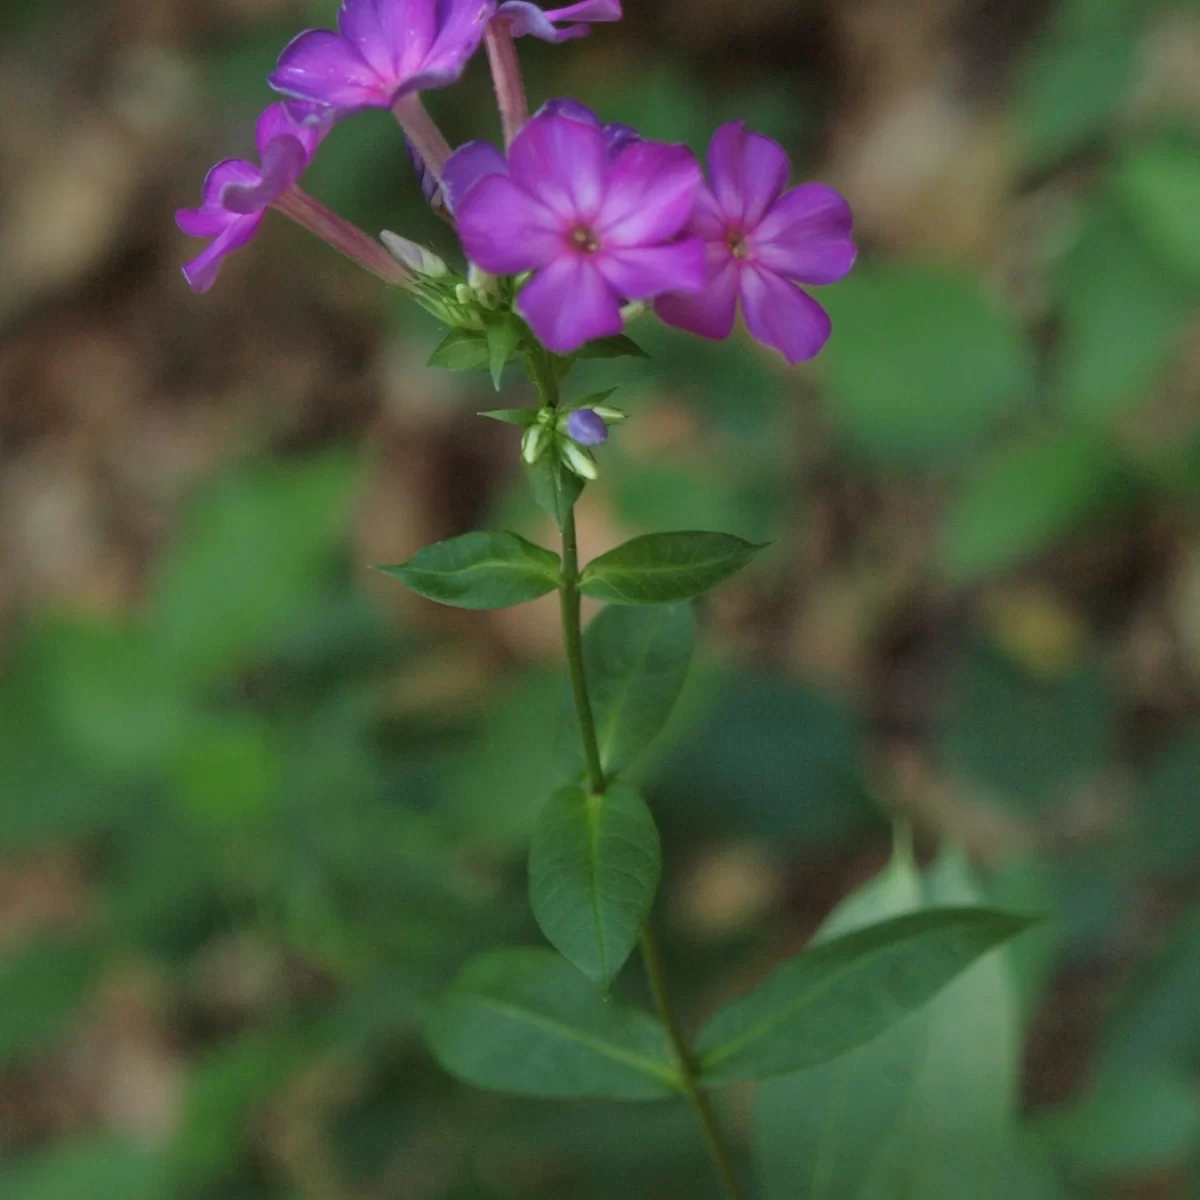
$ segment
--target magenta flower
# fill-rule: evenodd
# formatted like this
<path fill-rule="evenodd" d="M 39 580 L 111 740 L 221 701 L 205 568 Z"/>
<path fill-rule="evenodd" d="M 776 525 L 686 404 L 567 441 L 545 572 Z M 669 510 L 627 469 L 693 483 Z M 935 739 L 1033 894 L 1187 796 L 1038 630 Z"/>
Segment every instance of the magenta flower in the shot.
<path fill-rule="evenodd" d="M 177 227 L 190 236 L 214 238 L 207 248 L 182 270 L 193 291 L 205 292 L 214 284 L 225 256 L 249 242 L 257 232 L 270 206 L 286 194 L 307 167 L 332 123 L 311 107 L 290 113 L 288 106 L 280 102 L 267 108 L 257 121 L 256 138 L 261 167 L 242 159 L 226 159 L 210 170 L 203 187 L 201 207 L 176 212 Z"/>
<path fill-rule="evenodd" d="M 620 20 L 622 15 L 620 0 L 585 0 L 567 7 L 546 11 L 525 0 L 507 0 L 497 8 L 495 19 L 506 23 L 514 37 L 530 35 L 548 42 L 560 43 L 569 39 L 585 36 L 590 32 L 589 23 L 614 22 Z M 574 22 L 558 29 L 558 22 Z"/>
<path fill-rule="evenodd" d="M 343 113 L 368 108 L 391 108 L 399 98 L 419 91 L 444 86 L 457 80 L 482 38 L 486 24 L 495 11 L 495 0 L 344 0 L 338 15 L 338 32 L 314 29 L 301 33 L 286 46 L 268 83 L 285 96 L 328 106 Z"/>
<path fill-rule="evenodd" d="M 686 147 L 652 142 L 629 143 L 610 157 L 603 130 L 586 121 L 544 113 L 528 121 L 510 146 L 506 172 L 485 173 L 462 193 L 451 189 L 461 239 L 469 259 L 491 274 L 504 275 L 535 271 L 518 296 L 517 309 L 548 349 L 568 354 L 589 340 L 622 330 L 621 305 L 626 299 L 648 299 L 665 292 L 691 292 L 704 285 L 704 245 L 694 237 L 683 236 L 702 176 L 693 155 Z"/>
<path fill-rule="evenodd" d="M 782 147 L 764 135 L 747 132 L 742 122 L 724 124 L 713 137 L 708 153 L 711 187 L 700 187 L 688 228 L 706 244 L 708 280 L 700 293 L 659 296 L 654 309 L 665 322 L 715 340 L 725 338 L 732 332 L 739 295 L 748 329 L 758 341 L 779 351 L 790 364 L 812 359 L 830 337 L 831 323 L 825 310 L 796 284 L 819 285 L 837 282 L 851 270 L 857 254 L 852 239 L 852 213 L 845 199 L 832 188 L 814 182 L 786 191 L 790 161 Z"/>

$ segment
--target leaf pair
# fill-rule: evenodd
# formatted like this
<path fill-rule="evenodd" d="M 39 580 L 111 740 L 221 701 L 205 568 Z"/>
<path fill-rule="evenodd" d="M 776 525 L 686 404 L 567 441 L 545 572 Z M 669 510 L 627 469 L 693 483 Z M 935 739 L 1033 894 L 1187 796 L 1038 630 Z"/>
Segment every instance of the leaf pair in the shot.
<path fill-rule="evenodd" d="M 699 1038 L 697 1053 L 702 1083 L 715 1084 L 766 1078 L 824 1063 L 865 1043 L 923 1005 L 984 953 L 1029 927 L 1029 920 L 980 908 L 946 908 L 903 915 L 817 946 L 782 966 L 757 989 L 718 1012 Z M 427 1032 L 436 1057 L 451 1074 L 483 1088 L 551 1098 L 655 1099 L 680 1090 L 663 1030 L 648 1014 L 613 1003 L 566 961 L 549 951 L 508 949 L 491 952 L 467 966 L 431 1015 Z"/>
<path fill-rule="evenodd" d="M 513 533 L 476 531 L 423 548 L 404 565 L 380 568 L 426 598 L 457 607 L 483 609 L 506 607 L 542 596 L 558 586 L 561 565 L 557 555 Z M 760 548 L 726 533 L 677 532 L 638 536 L 586 565 L 578 585 L 585 596 L 626 604 L 672 604 L 697 597 L 739 571 Z M 569 484 L 563 471 L 553 478 L 537 476 L 534 482 L 539 501 L 562 523 L 578 495 L 578 484 Z"/>

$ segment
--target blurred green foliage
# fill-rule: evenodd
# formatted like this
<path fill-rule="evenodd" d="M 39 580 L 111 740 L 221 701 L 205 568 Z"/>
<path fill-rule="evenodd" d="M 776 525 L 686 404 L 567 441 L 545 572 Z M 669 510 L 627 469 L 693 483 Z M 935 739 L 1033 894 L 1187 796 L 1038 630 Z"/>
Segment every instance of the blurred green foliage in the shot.
<path fill-rule="evenodd" d="M 347 451 L 236 466 L 198 492 L 152 574 L 142 608 L 121 621 L 61 612 L 31 616 L 6 647 L 0 687 L 0 852 L 16 863 L 66 851 L 79 857 L 89 899 L 81 919 L 0 956 L 0 1090 L 73 1044 L 108 981 L 132 963 L 147 964 L 187 1048 L 182 1121 L 165 1146 L 75 1129 L 14 1145 L 0 1172 L 4 1200 L 278 1200 L 408 1196 L 405 1170 L 443 1200 L 712 1196 L 690 1115 L 676 1106 L 550 1105 L 480 1096 L 437 1073 L 417 1037 L 426 1003 L 471 955 L 501 943 L 536 945 L 522 870 L 529 833 L 560 759 L 565 687 L 556 673 L 528 668 L 501 677 L 469 710 L 414 712 L 391 698 L 447 647 L 432 633 L 399 628 L 367 602 L 345 532 L 364 466 Z M 744 344 L 714 346 L 647 323 L 635 331 L 651 360 L 584 363 L 572 380 L 582 392 L 618 383 L 637 423 L 665 397 L 692 412 L 703 436 L 650 454 L 606 448 L 603 489 L 619 519 L 640 531 L 692 526 L 787 544 L 830 476 L 861 492 L 902 484 L 937 498 L 939 521 L 919 570 L 929 604 L 1063 565 L 1153 516 L 1194 541 L 1200 474 L 1200 414 L 1180 362 L 1200 305 L 1200 133 L 1186 112 L 1133 120 L 1128 109 L 1147 25 L 1173 5 L 1126 0 L 1061 0 L 1020 55 L 1006 111 L 1025 183 L 1062 179 L 1065 208 L 1044 238 L 1041 308 L 1018 312 L 989 272 L 871 250 L 847 284 L 824 293 L 837 333 L 816 367 L 787 376 Z M 983 962 L 924 1014 L 839 1063 L 768 1085 L 755 1100 L 765 1196 L 807 1196 L 793 1181 L 818 1158 L 825 1197 L 933 1200 L 967 1194 L 982 1160 L 1012 1200 L 1097 1196 L 1155 1174 L 1180 1197 L 1200 1194 L 1200 908 L 1200 744 L 1194 700 L 1147 729 L 1106 631 L 1062 662 L 1032 663 L 982 620 L 946 631 L 926 741 L 937 771 L 1020 827 L 1046 821 L 1059 835 L 1047 854 L 1022 856 L 979 884 L 955 856 L 921 874 L 890 868 L 831 918 L 917 908 L 944 890 L 1052 915 L 1047 931 Z M 870 705 L 821 678 L 797 678 L 773 647 L 739 665 L 703 660 L 666 739 L 636 772 L 662 828 L 669 886 L 706 847 L 749 842 L 804 884 L 837 857 L 877 847 L 884 824 Z M 608 116 L 702 149 L 714 125 L 735 116 L 805 150 L 821 109 L 813 84 L 776 71 L 718 87 L 668 46 L 649 46 L 638 61 L 582 80 L 534 47 L 533 87 L 580 93 Z M 394 227 L 452 254 L 454 240 L 422 204 L 393 124 L 370 115 L 339 127 L 312 170 L 312 192 L 367 227 Z M 1023 1039 L 1042 1011 L 1071 1003 L 1055 984 L 1102 973 L 1095 1048 L 1065 1086 L 1025 1120 L 1017 1115 Z M 241 129 L 263 99 L 262 73 L 294 25 L 274 18 L 196 54 L 211 103 Z M 248 937 L 308 986 L 277 985 L 235 1020 L 207 1011 L 192 978 L 204 957 Z M 678 933 L 671 949 L 693 1017 L 710 1010 L 721 980 L 772 935 L 744 929 L 706 941 Z M 1126 796 L 1122 819 L 1097 838 L 1073 829 L 1076 801 L 1118 764 Z M 475 134 L 487 82 L 476 71 L 466 87 L 430 100 L 457 140 Z M 264 1116 L 282 1109 L 310 1155 L 289 1170 L 261 1150 Z M 337 1070 L 354 1077 L 309 1123 L 288 1104 Z M 4 3 L 3 19 L 31 43 L 46 36 L 51 7 Z M 532 535 L 539 516 L 517 478 L 492 508 Z M 769 598 L 797 589 L 782 554 L 767 553 L 755 582 Z M 497 403 L 483 374 L 467 383 L 466 412 Z M 870 571 L 870 546 L 854 545 L 847 571 Z M 425 338 L 429 325 L 406 305 L 403 326 Z M 868 1152 L 886 1184 L 864 1192 Z"/>

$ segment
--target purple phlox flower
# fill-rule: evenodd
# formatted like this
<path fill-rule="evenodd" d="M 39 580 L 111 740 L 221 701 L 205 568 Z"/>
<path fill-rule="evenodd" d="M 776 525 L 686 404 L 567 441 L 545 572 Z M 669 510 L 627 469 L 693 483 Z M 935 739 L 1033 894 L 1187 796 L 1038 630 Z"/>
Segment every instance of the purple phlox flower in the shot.
<path fill-rule="evenodd" d="M 506 23 L 514 37 L 530 35 L 545 41 L 557 43 L 588 35 L 591 23 L 615 22 L 621 19 L 622 15 L 620 0 L 586 0 L 560 9 L 544 10 L 525 0 L 507 0 L 497 8 L 495 19 Z M 559 22 L 573 22 L 560 28 Z"/>
<path fill-rule="evenodd" d="M 706 244 L 708 276 L 704 289 L 697 294 L 660 296 L 655 303 L 656 313 L 668 323 L 709 338 L 722 339 L 732 332 L 739 295 L 748 330 L 758 341 L 779 351 L 791 365 L 815 357 L 829 338 L 832 326 L 825 309 L 797 285 L 832 284 L 847 275 L 855 261 L 851 209 L 836 190 L 814 182 L 785 191 L 789 173 L 789 160 L 783 148 L 764 135 L 748 132 L 740 121 L 721 126 L 711 141 L 708 158 L 711 187 L 700 187 L 688 229 Z"/>
<path fill-rule="evenodd" d="M 311 109 L 295 114 L 293 107 L 278 103 L 267 108 L 257 121 L 256 140 L 261 166 L 242 159 L 225 159 L 210 170 L 203 187 L 201 207 L 176 212 L 177 227 L 190 236 L 214 238 L 205 250 L 182 270 L 193 291 L 205 292 L 214 284 L 225 256 L 249 242 L 264 219 L 267 208 L 285 194 L 301 176 L 333 122 L 328 118 L 314 121 Z"/>
<path fill-rule="evenodd" d="M 569 414 L 566 425 L 567 435 L 580 446 L 590 447 L 606 442 L 608 435 L 608 428 L 601 416 L 589 408 L 582 408 L 573 411 Z"/>
<path fill-rule="evenodd" d="M 285 47 L 268 82 L 281 94 L 348 112 L 369 108 L 391 108 L 402 96 L 456 82 L 482 38 L 487 22 L 495 12 L 495 0 L 344 0 L 338 15 L 338 32 L 314 29 L 301 33 Z"/>
<path fill-rule="evenodd" d="M 591 339 L 621 332 L 620 307 L 625 299 L 647 299 L 666 292 L 698 290 L 705 279 L 704 248 L 698 238 L 683 236 L 701 178 L 698 163 L 685 146 L 640 141 L 626 146 L 610 159 L 603 130 L 583 121 L 555 115 L 538 115 L 523 127 L 510 147 L 506 173 L 492 173 L 478 179 L 456 203 L 459 234 L 470 261 L 494 275 L 534 272 L 517 297 L 517 309 L 548 349 L 567 354 Z"/>

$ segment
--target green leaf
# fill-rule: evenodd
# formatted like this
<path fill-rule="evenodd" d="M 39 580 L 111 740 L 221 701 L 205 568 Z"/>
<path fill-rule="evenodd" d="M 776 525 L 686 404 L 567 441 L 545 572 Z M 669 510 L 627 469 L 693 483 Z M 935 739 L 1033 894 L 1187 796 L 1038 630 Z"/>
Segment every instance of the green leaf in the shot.
<path fill-rule="evenodd" d="M 164 674 L 177 676 L 190 683 L 208 683 L 274 648 L 273 639 L 310 603 L 341 541 L 356 472 L 353 462 L 337 454 L 306 461 L 261 465 L 229 475 L 210 485 L 189 507 L 178 536 L 159 562 L 151 603 L 150 634 Z"/>
<path fill-rule="evenodd" d="M 170 1190 L 162 1161 L 131 1142 L 97 1136 L 60 1142 L 13 1163 L 0 1179 L 6 1200 L 78 1200 L 87 1196 L 119 1198 L 123 1200 L 167 1200 Z"/>
<path fill-rule="evenodd" d="M 1028 403 L 1033 393 L 1033 356 L 1018 322 L 968 276 L 926 267 L 892 265 L 859 272 L 821 297 L 832 315 L 835 333 L 824 355 L 831 412 L 848 439 L 865 454 L 885 462 L 930 464 L 971 445 Z"/>
<path fill-rule="evenodd" d="M 1153 870 L 1185 878 L 1200 854 L 1200 805 L 1197 800 L 1200 789 L 1200 730 L 1193 728 L 1174 738 L 1156 757 L 1151 765 L 1143 799 L 1137 810 L 1146 859 Z"/>
<path fill-rule="evenodd" d="M 701 1034 L 696 1049 L 703 1079 L 711 1084 L 767 1078 L 818 1065 L 873 1039 L 931 998 L 982 955 L 1030 927 L 1030 919 L 981 908 L 942 908 L 897 917 L 819 945 L 776 969 L 757 989 L 720 1010 Z"/>
<path fill-rule="evenodd" d="M 665 1031 L 649 1014 L 613 1004 L 565 959 L 548 950 L 503 949 L 484 955 L 468 965 L 428 1017 L 426 1033 L 439 1063 L 454 1076 L 482 1088 L 544 1098 L 603 1098 L 628 1101 L 657 1099 L 679 1093 L 678 1075 L 670 1057 Z"/>
<path fill-rule="evenodd" d="M 0 969 L 0 1069 L 5 1069 L 40 1052 L 61 1033 L 82 1008 L 95 968 L 94 955 L 88 947 L 79 942 L 41 937 L 5 959 Z"/>
<path fill-rule="evenodd" d="M 952 668 L 942 710 L 940 745 L 945 764 L 987 795 L 1029 811 L 1042 811 L 1064 796 L 1075 781 L 1102 767 L 1113 747 L 1117 721 L 1116 698 L 1106 671 L 1095 661 L 1085 660 L 1057 676 L 1034 676 L 988 643 L 968 641 Z"/>
<path fill-rule="evenodd" d="M 1015 1102 L 1019 1052 L 1016 1008 L 1003 951 L 990 953 L 969 968 L 937 997 L 864 1046 L 822 1066 L 761 1085 L 756 1098 L 756 1152 L 766 1200 L 931 1200 L 968 1195 L 984 1200 L 1008 1200 L 1000 1190 Z M 820 940 L 938 902 L 974 902 L 979 898 L 960 854 L 943 855 L 926 882 L 917 874 L 909 855 L 899 854 L 882 874 L 840 904 L 821 929 Z"/>
<path fill-rule="evenodd" d="M 622 604 L 663 604 L 689 600 L 706 592 L 741 569 L 763 548 L 728 534 L 700 532 L 674 532 L 646 535 L 635 538 L 591 561 L 582 572 L 580 588 L 585 595 Z"/>
<path fill-rule="evenodd" d="M 1165 260 L 1190 278 L 1193 283 L 1200 283 L 1200 156 L 1194 143 L 1164 143 L 1138 148 L 1127 155 L 1117 170 L 1117 186 L 1128 210 L 1149 243 Z"/>
<path fill-rule="evenodd" d="M 506 532 L 475 531 L 423 548 L 403 565 L 379 568 L 424 597 L 444 604 L 471 609 L 492 609 L 510 606 L 540 597 L 555 589 L 559 581 L 560 561 L 557 555 L 515 534 Z"/>
<path fill-rule="evenodd" d="M 627 784 L 613 782 L 603 795 L 591 795 L 576 786 L 559 789 L 544 807 L 534 828 L 529 861 L 530 894 L 534 915 L 549 941 L 576 967 L 593 980 L 606 986 L 618 973 L 638 941 L 640 930 L 650 911 L 661 873 L 660 839 L 652 816 L 641 795 Z"/>
<path fill-rule="evenodd" d="M 457 371 L 490 370 L 492 359 L 488 337 L 484 332 L 462 329 L 452 329 L 430 355 L 427 366 Z"/>
<path fill-rule="evenodd" d="M 1133 77 L 1138 41 L 1132 31 L 1099 24 L 1092 28 L 1060 30 L 1037 47 L 1012 91 L 1017 98 L 1016 117 L 1032 164 L 1039 167 L 1083 147 L 1103 132 L 1119 111 L 1126 90 Z"/>
<path fill-rule="evenodd" d="M 1200 1096 L 1187 1072 L 1179 1067 L 1156 1067 L 1104 1072 L 1083 1095 L 1064 1108 L 1039 1115 L 1032 1125 L 1045 1143 L 1069 1164 L 1072 1174 L 1093 1177 L 1129 1176 L 1181 1165 L 1191 1156 L 1200 1137 Z"/>
<path fill-rule="evenodd" d="M 941 565 L 951 580 L 960 585 L 1013 566 L 1044 551 L 1079 525 L 1129 492 L 1112 454 L 1089 437 L 1074 430 L 1048 430 L 994 453 L 975 468 L 948 515 L 940 546 Z"/>
<path fill-rule="evenodd" d="M 605 359 L 621 357 L 649 358 L 648 353 L 636 342 L 624 333 L 613 336 L 596 339 L 587 343 L 575 353 L 575 357 L 581 359 Z"/>
<path fill-rule="evenodd" d="M 1194 303 L 1185 286 L 1162 269 L 1130 227 L 1125 215 L 1109 204 L 1101 204 L 1091 216 L 1078 242 L 1064 261 L 1057 280 L 1061 303 L 1062 338 L 1056 362 L 1055 400 L 1067 417 L 1103 427 L 1150 397 L 1178 347 Z"/>
<path fill-rule="evenodd" d="M 495 390 L 499 391 L 502 370 L 517 349 L 522 337 L 522 324 L 513 314 L 503 314 L 487 324 L 486 339 L 489 367 Z"/>
<path fill-rule="evenodd" d="M 664 727 L 686 680 L 695 642 L 695 620 L 689 605 L 668 605 L 643 608 L 609 604 L 589 624 L 584 633 L 584 665 L 602 765 L 608 776 L 624 772 L 652 743 Z M 559 741 L 561 762 L 565 771 L 578 777 L 583 769 L 578 725 L 573 706 L 569 704 Z"/>
<path fill-rule="evenodd" d="M 571 510 L 581 494 L 584 486 L 584 481 L 564 466 L 557 454 L 547 449 L 534 464 L 524 463 L 524 468 L 533 498 L 536 504 L 553 518 L 559 530 L 563 530 Z"/>
<path fill-rule="evenodd" d="M 492 420 L 517 426 L 523 428 L 528 428 L 537 422 L 538 412 L 537 408 L 513 408 L 481 411 L 478 415 Z"/>

